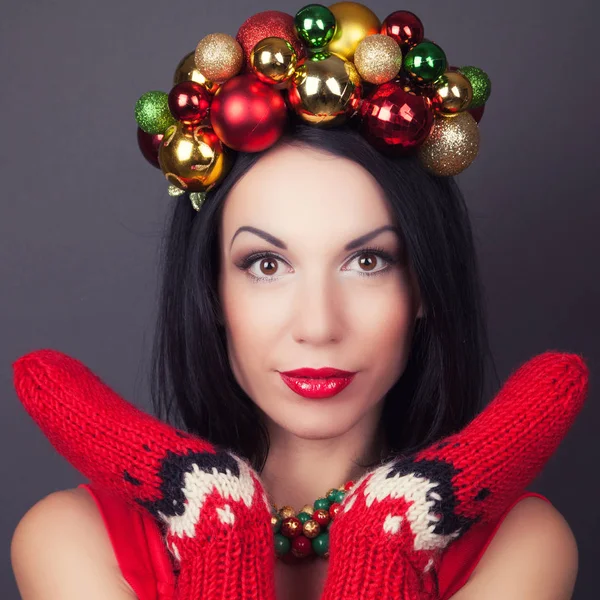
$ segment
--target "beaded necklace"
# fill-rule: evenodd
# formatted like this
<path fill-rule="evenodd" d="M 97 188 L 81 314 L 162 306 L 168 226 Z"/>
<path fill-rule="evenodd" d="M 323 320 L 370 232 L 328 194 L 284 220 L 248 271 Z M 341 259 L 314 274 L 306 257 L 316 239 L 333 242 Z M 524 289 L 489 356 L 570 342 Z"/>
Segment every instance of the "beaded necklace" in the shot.
<path fill-rule="evenodd" d="M 327 558 L 329 554 L 329 535 L 328 530 L 340 509 L 340 505 L 346 494 L 353 487 L 354 482 L 350 481 L 341 487 L 330 489 L 325 496 L 315 500 L 314 505 L 306 505 L 296 514 L 294 508 L 286 505 L 278 509 L 275 504 L 272 507 L 271 523 L 274 533 L 275 554 L 286 563 L 294 563 L 316 556 Z"/>

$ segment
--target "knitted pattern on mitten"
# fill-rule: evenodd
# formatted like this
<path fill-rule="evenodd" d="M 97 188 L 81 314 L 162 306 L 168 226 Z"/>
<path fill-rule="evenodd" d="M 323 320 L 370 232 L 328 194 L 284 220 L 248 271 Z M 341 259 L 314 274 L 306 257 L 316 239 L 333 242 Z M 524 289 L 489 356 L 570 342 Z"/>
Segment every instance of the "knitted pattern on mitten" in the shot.
<path fill-rule="evenodd" d="M 14 362 L 14 384 L 18 395 L 26 410 L 60 454 L 85 476 L 96 484 L 110 489 L 138 510 L 149 511 L 165 531 L 165 541 L 179 571 L 176 600 L 231 600 L 235 599 L 274 600 L 274 551 L 268 499 L 256 474 L 245 461 L 230 453 L 218 449 L 206 441 L 178 430 L 143 412 L 121 398 L 82 363 L 55 350 L 40 350 L 27 354 Z"/>
<path fill-rule="evenodd" d="M 492 402 L 462 430 L 413 455 L 402 456 L 365 475 L 345 498 L 338 514 L 330 529 L 330 562 L 323 600 L 419 600 L 438 597 L 437 572 L 442 552 L 477 522 L 490 522 L 496 520 L 539 473 L 567 433 L 581 409 L 588 390 L 588 368 L 578 355 L 547 352 L 532 358 L 512 374 Z"/>

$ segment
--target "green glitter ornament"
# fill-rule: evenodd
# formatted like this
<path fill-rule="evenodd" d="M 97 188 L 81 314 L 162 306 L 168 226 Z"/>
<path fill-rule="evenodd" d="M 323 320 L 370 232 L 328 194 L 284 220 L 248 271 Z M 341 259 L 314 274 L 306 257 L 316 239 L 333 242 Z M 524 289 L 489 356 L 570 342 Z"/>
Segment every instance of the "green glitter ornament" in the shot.
<path fill-rule="evenodd" d="M 430 41 L 425 41 L 418 44 L 409 51 L 404 58 L 404 63 L 403 67 L 410 77 L 418 82 L 432 82 L 439 78 L 445 71 L 447 67 L 447 59 L 445 53 L 441 47 Z"/>
<path fill-rule="evenodd" d="M 138 126 L 147 133 L 152 134 L 163 134 L 169 126 L 177 122 L 171 113 L 168 106 L 168 94 L 161 91 L 149 91 L 142 95 L 138 100 L 135 107 L 135 116 Z"/>
<path fill-rule="evenodd" d="M 307 45 L 309 49 L 319 49 L 324 47 L 333 39 L 336 29 L 336 20 L 334 15 L 327 7 L 320 4 L 309 4 L 299 10 L 294 19 L 297 36 Z"/>
<path fill-rule="evenodd" d="M 491 93 L 491 81 L 487 73 L 478 67 L 470 66 L 466 66 L 456 69 L 469 80 L 473 89 L 473 98 L 469 108 L 470 109 L 478 108 L 484 105 L 487 101 Z"/>

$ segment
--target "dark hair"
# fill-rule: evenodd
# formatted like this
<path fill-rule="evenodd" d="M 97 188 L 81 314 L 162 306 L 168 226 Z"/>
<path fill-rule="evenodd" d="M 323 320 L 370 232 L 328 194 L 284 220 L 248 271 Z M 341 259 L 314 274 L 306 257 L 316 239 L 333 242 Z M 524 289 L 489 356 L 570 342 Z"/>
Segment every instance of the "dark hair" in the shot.
<path fill-rule="evenodd" d="M 300 123 L 285 133 L 278 143 L 305 144 L 354 161 L 366 168 L 384 189 L 403 236 L 409 260 L 419 283 L 425 316 L 417 321 L 406 370 L 385 396 L 382 426 L 391 455 L 416 451 L 464 427 L 482 409 L 487 356 L 490 357 L 483 298 L 472 231 L 465 201 L 453 177 L 437 177 L 424 170 L 415 155 L 399 158 L 387 157 L 375 149 L 351 126 L 324 129 Z M 208 193 L 200 212 L 195 211 L 186 194 L 175 198 L 162 261 L 162 284 L 152 358 L 152 399 L 158 417 L 249 459 L 255 468 L 261 471 L 270 445 L 258 408 L 238 384 L 229 365 L 224 328 L 221 323 L 218 293 L 220 217 L 224 201 L 231 188 L 264 154 L 238 152 L 231 171 L 216 189 Z"/>

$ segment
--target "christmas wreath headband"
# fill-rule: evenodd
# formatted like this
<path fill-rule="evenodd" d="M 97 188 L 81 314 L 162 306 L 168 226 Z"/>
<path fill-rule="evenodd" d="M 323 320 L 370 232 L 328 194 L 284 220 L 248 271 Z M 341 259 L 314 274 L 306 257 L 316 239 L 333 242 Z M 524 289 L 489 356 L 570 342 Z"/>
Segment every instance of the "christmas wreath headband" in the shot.
<path fill-rule="evenodd" d="M 207 192 L 220 183 L 232 167 L 236 151 L 259 152 L 272 146 L 283 134 L 289 115 L 314 126 L 333 127 L 349 122 L 356 123 L 361 134 L 380 152 L 396 156 L 415 151 L 424 167 L 437 176 L 454 176 L 469 166 L 479 152 L 479 123 L 491 91 L 491 81 L 483 70 L 473 66 L 451 67 L 441 46 L 424 37 L 423 23 L 413 12 L 401 10 L 392 13 L 381 22 L 367 6 L 354 2 L 338 2 L 327 7 L 319 4 L 307 4 L 294 16 L 273 9 L 255 14 L 243 23 L 235 37 L 222 33 L 208 34 L 177 65 L 171 92 L 149 91 L 141 96 L 135 106 L 139 146 L 146 159 L 163 172 L 169 184 L 169 194 L 176 197 L 188 191 L 194 208 L 199 211 Z"/>

